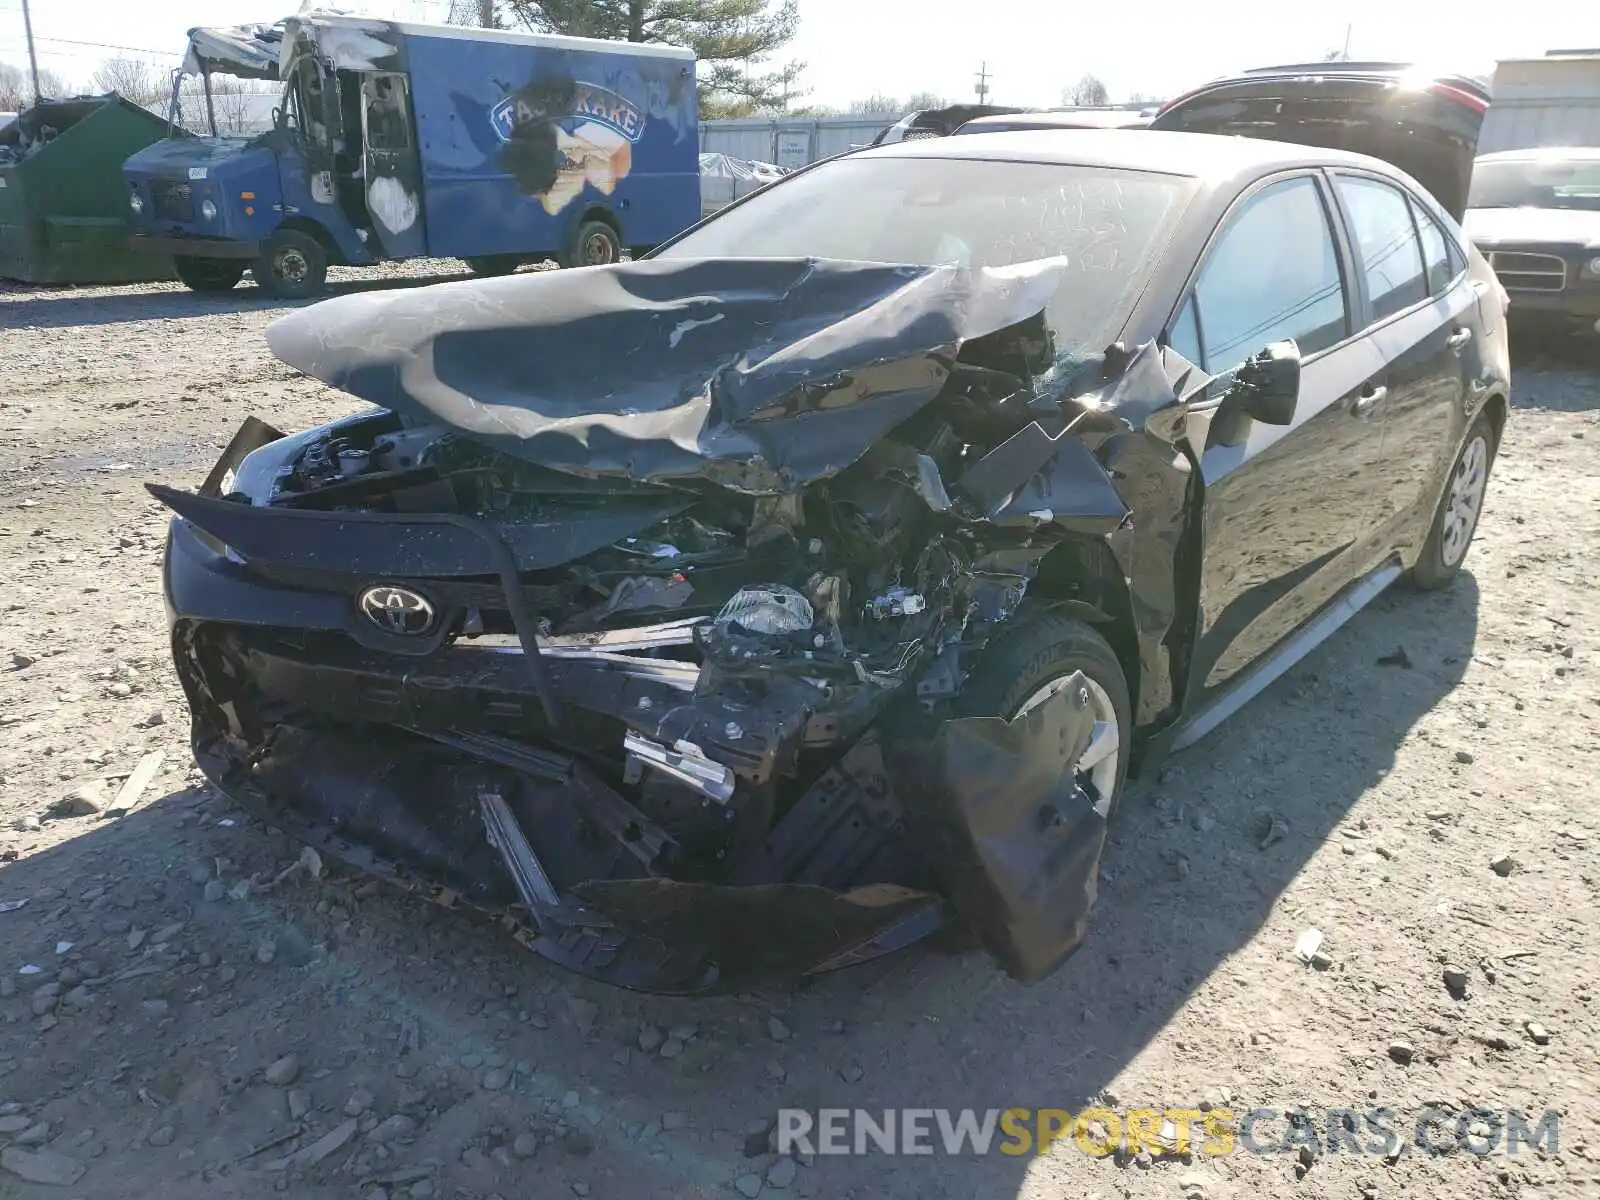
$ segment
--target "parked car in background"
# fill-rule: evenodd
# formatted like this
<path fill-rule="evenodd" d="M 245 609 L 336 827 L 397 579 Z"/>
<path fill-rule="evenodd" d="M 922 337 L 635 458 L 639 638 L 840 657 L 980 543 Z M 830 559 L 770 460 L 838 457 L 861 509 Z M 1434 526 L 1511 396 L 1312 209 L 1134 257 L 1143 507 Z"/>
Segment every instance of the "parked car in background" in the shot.
<path fill-rule="evenodd" d="M 1151 129 L 1260 137 L 1372 155 L 1398 165 L 1426 187 L 1458 222 L 1463 217 L 1479 136 L 1490 99 L 1487 83 L 1473 76 L 1425 72 L 1404 63 L 1335 62 L 1263 67 L 1212 81 L 1165 104 L 1151 121 Z"/>
<path fill-rule="evenodd" d="M 1488 259 L 1509 296 L 1516 321 L 1550 323 L 1600 333 L 1600 147 L 1555 148 L 1509 151 L 1480 156 L 1476 162 L 1464 225 L 1468 235 Z"/>
<path fill-rule="evenodd" d="M 901 142 L 825 160 L 739 200 L 638 263 L 342 297 L 280 318 L 266 336 L 283 362 L 381 407 L 291 436 L 248 422 L 198 493 L 150 485 L 174 514 L 163 573 L 177 669 L 190 702 L 196 758 L 214 785 L 327 853 L 434 897 L 494 913 L 539 955 L 613 984 L 682 994 L 840 967 L 900 948 L 950 920 L 971 927 L 1009 974 L 1029 982 L 1050 974 L 1084 939 L 1104 840 L 1130 768 L 1202 737 L 1394 582 L 1446 586 L 1463 566 L 1507 413 L 1510 368 L 1495 280 L 1448 213 L 1407 173 L 1369 156 L 1243 138 L 1132 131 L 1035 131 Z"/>
<path fill-rule="evenodd" d="M 1147 127 L 1151 118 L 1140 110 L 1103 108 L 1063 108 L 975 118 L 961 125 L 953 131 L 958 134 L 1055 129 L 1127 129 Z"/>
<path fill-rule="evenodd" d="M 965 123 L 984 116 L 1012 114 L 1030 111 L 1020 107 L 982 104 L 956 104 L 937 109 L 914 110 L 880 132 L 870 144 L 875 146 L 922 138 L 947 136 Z"/>

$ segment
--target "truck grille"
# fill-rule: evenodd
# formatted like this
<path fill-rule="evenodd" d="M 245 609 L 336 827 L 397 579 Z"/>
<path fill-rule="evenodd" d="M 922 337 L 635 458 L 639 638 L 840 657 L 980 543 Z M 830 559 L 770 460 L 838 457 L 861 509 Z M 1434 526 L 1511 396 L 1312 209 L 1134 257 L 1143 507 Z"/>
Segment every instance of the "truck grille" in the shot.
<path fill-rule="evenodd" d="M 192 189 L 190 183 L 177 181 L 155 181 L 151 184 L 153 213 L 157 219 L 185 222 L 194 220 L 194 205 Z"/>
<path fill-rule="evenodd" d="M 1560 257 L 1544 254 L 1513 252 L 1497 252 L 1489 254 L 1489 263 L 1507 290 L 1558 292 L 1565 288 L 1565 263 Z"/>

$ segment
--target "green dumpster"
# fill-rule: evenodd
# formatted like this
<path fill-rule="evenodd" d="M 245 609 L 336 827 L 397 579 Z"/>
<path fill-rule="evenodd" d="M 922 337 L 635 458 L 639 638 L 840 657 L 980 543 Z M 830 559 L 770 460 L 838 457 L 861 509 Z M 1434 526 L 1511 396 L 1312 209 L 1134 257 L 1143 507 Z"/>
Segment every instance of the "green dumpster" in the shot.
<path fill-rule="evenodd" d="M 112 94 L 37 103 L 0 130 L 0 278 L 39 283 L 107 283 L 174 279 L 170 258 L 128 250 L 129 207 L 121 166 L 127 157 L 167 135 L 168 123 L 154 113 Z"/>

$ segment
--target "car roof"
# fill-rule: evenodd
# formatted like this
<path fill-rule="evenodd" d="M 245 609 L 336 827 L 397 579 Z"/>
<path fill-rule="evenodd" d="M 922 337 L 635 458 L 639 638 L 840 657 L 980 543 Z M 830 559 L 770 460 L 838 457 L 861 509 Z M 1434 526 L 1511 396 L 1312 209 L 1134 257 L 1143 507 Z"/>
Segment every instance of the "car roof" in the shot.
<path fill-rule="evenodd" d="M 1600 147 L 1539 147 L 1492 152 L 1478 156 L 1476 161 L 1480 163 L 1515 161 L 1600 161 Z"/>
<path fill-rule="evenodd" d="M 920 139 L 859 151 L 859 156 L 936 158 L 1049 163 L 1144 171 L 1189 177 L 1211 184 L 1220 184 L 1242 176 L 1263 174 L 1273 169 L 1320 165 L 1349 166 L 1395 175 L 1393 166 L 1364 155 L 1255 138 L 1149 130 L 1049 129 L 978 133 L 960 137 Z"/>

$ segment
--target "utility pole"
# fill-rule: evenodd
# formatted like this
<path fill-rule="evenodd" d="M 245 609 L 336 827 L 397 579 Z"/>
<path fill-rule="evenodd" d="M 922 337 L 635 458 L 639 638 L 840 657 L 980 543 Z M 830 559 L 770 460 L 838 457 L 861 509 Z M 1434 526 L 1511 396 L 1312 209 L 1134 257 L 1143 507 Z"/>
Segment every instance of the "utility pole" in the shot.
<path fill-rule="evenodd" d="M 985 60 L 980 66 L 980 70 L 977 74 L 978 83 L 975 90 L 980 104 L 986 102 L 991 89 L 988 82 L 989 77 Z"/>
<path fill-rule="evenodd" d="M 31 27 L 31 19 L 28 0 L 22 0 L 22 8 L 25 30 L 25 38 L 27 46 L 35 105 L 43 99 L 40 93 L 39 76 L 34 43 Z"/>
<path fill-rule="evenodd" d="M 1342 60 L 1348 62 L 1350 58 L 1350 45 L 1353 28 L 1353 24 L 1347 24 L 1347 31 L 1343 49 Z"/>

